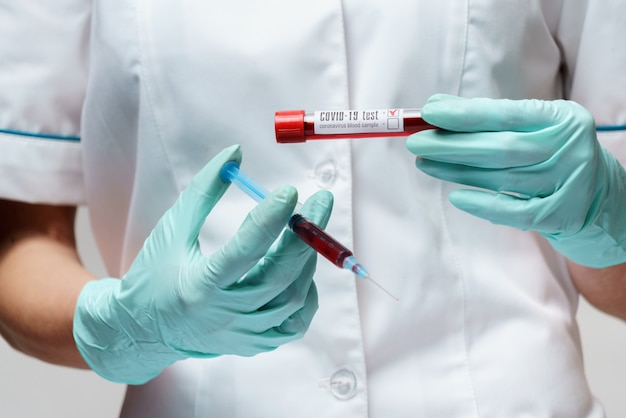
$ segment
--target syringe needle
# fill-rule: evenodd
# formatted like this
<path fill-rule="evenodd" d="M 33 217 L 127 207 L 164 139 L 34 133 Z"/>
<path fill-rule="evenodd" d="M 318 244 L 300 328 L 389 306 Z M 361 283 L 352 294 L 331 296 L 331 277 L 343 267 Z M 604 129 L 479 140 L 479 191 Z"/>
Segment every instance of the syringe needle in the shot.
<path fill-rule="evenodd" d="M 372 279 L 368 272 L 361 263 L 360 264 L 352 254 L 344 259 L 342 267 L 353 272 L 356 276 L 371 282 L 384 292 L 391 297 L 396 301 L 399 301 L 399 298 L 394 295 L 384 288 L 379 283 Z"/>
<path fill-rule="evenodd" d="M 364 278 L 371 282 L 388 295 L 396 301 L 396 303 L 400 299 L 391 293 L 368 275 Z"/>

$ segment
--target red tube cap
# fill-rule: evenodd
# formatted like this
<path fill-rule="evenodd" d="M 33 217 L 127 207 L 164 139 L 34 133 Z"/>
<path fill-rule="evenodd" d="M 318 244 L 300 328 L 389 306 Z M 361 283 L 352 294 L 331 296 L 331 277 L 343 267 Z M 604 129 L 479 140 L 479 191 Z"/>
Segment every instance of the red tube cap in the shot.
<path fill-rule="evenodd" d="M 306 140 L 304 129 L 304 122 L 305 110 L 290 110 L 288 111 L 279 111 L 275 113 L 275 127 L 276 143 L 294 143 L 305 142 Z"/>

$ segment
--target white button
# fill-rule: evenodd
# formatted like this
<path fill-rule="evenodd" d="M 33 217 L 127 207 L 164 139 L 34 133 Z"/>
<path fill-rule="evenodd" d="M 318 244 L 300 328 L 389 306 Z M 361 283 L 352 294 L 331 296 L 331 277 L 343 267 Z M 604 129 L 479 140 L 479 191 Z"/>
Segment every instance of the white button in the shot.
<path fill-rule="evenodd" d="M 351 371 L 347 369 L 341 369 L 332 375 L 330 381 L 330 389 L 332 394 L 337 398 L 342 400 L 346 400 L 351 398 L 356 394 L 357 384 L 357 380 L 355 374 Z"/>
<path fill-rule="evenodd" d="M 336 165 L 334 161 L 327 161 L 317 165 L 314 172 L 314 178 L 316 183 L 320 188 L 324 189 L 328 189 L 333 186 L 336 180 L 337 176 L 337 169 Z"/>

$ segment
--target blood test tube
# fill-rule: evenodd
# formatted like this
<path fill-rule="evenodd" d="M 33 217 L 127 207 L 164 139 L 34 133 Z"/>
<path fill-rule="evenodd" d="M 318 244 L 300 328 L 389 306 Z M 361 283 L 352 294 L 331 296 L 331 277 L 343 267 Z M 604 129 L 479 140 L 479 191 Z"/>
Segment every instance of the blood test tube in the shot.
<path fill-rule="evenodd" d="M 423 120 L 419 109 L 377 109 L 375 110 L 338 110 L 307 112 L 303 110 L 295 110 L 279 111 L 275 113 L 275 126 L 276 142 L 281 143 L 297 143 L 309 140 L 334 139 L 347 139 L 381 137 L 404 137 L 424 129 L 437 129 Z"/>

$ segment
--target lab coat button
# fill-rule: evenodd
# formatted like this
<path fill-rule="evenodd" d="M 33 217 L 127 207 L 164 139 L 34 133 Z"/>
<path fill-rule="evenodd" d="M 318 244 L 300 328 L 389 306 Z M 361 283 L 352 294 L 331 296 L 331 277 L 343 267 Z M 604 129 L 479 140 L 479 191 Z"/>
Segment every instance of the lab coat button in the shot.
<path fill-rule="evenodd" d="M 315 168 L 314 177 L 316 183 L 320 188 L 327 189 L 333 186 L 336 180 L 337 176 L 337 169 L 335 163 L 332 161 L 326 161 L 328 162 L 321 163 Z"/>
<path fill-rule="evenodd" d="M 351 398 L 356 394 L 357 384 L 357 380 L 355 374 L 351 371 L 347 369 L 341 369 L 332 375 L 330 382 L 330 389 L 332 394 L 337 398 L 342 400 L 346 400 Z"/>

